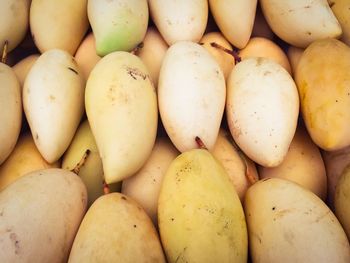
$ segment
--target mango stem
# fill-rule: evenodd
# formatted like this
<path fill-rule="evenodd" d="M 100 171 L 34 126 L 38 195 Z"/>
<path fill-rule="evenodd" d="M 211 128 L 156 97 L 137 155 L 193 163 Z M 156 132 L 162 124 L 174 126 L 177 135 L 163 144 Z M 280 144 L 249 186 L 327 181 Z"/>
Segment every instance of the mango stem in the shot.
<path fill-rule="evenodd" d="M 215 42 L 211 42 L 210 45 L 213 47 L 223 51 L 230 55 L 234 57 L 235 61 L 235 64 L 239 63 L 240 61 L 241 63 L 241 58 L 235 50 L 231 50 L 226 48 Z"/>
<path fill-rule="evenodd" d="M 105 195 L 109 194 L 110 193 L 110 189 L 108 184 L 104 181 L 103 182 L 103 191 Z"/>
<path fill-rule="evenodd" d="M 201 137 L 196 136 L 195 139 L 195 140 L 197 144 L 199 149 L 203 149 L 208 150 L 204 143 L 200 138 Z"/>
<path fill-rule="evenodd" d="M 8 46 L 8 40 L 6 40 L 4 44 L 2 55 L 1 60 L 1 62 L 5 64 L 7 60 Z"/>
<path fill-rule="evenodd" d="M 142 41 L 141 43 L 136 46 L 131 52 L 131 54 L 136 55 L 137 55 L 139 51 L 143 48 L 144 44 Z"/>
<path fill-rule="evenodd" d="M 78 175 L 82 166 L 84 165 L 87 159 L 91 152 L 88 148 L 83 155 L 81 159 L 71 171 Z"/>

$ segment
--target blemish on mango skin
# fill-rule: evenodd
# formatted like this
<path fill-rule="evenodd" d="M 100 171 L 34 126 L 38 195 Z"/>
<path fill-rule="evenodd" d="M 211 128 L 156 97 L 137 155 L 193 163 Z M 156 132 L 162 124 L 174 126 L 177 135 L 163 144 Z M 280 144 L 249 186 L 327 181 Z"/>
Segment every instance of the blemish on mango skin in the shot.
<path fill-rule="evenodd" d="M 17 237 L 16 233 L 11 233 L 9 237 L 13 243 L 13 244 L 15 248 L 15 253 L 16 255 L 20 253 L 20 242 Z"/>

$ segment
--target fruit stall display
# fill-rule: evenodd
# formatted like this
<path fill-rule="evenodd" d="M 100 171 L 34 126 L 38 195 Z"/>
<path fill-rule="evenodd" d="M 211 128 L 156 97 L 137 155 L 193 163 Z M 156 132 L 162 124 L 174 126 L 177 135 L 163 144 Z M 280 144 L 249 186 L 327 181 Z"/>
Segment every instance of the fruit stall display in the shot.
<path fill-rule="evenodd" d="M 0 0 L 0 262 L 155 262 L 350 263 L 350 0 L 60 0 Z"/>

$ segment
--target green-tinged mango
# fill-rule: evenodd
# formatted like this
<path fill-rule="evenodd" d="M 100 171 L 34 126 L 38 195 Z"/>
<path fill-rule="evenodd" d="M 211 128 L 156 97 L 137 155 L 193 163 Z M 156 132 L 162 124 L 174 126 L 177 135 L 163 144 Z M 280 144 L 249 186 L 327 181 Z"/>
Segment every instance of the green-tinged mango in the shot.
<path fill-rule="evenodd" d="M 116 0 L 112 1 L 90 0 L 88 2 L 88 16 L 96 41 L 96 51 L 99 56 L 104 56 L 114 51 L 130 51 L 140 44 L 144 38 L 147 30 L 149 16 L 147 0 Z"/>
<path fill-rule="evenodd" d="M 163 180 L 158 203 L 158 222 L 162 243 L 169 263 L 178 262 L 247 262 L 247 232 L 245 218 L 241 203 L 235 189 L 223 167 L 206 149 L 195 149 L 179 155 L 171 164 Z"/>
<path fill-rule="evenodd" d="M 118 193 L 112 193 L 102 196 L 96 200 L 86 214 L 80 226 L 71 250 L 68 262 L 72 263 L 119 262 L 145 262 L 164 263 L 165 259 L 157 232 L 150 219 L 141 207 L 134 201 L 125 195 Z"/>
<path fill-rule="evenodd" d="M 88 207 L 100 196 L 104 194 L 103 187 L 104 187 L 103 180 L 103 171 L 102 162 L 97 148 L 96 143 L 91 131 L 88 121 L 86 119 L 79 127 L 69 147 L 65 153 L 62 160 L 62 169 L 74 170 L 75 168 L 79 169 L 76 171 L 83 181 L 87 189 L 88 195 Z M 120 183 L 118 184 L 113 184 L 109 186 L 110 192 L 120 191 L 121 185 Z"/>
<path fill-rule="evenodd" d="M 156 138 L 158 117 L 157 98 L 154 86 L 148 71 L 139 57 L 126 52 L 121 51 L 114 52 L 104 57 L 99 61 L 90 74 L 87 83 L 85 95 L 86 113 L 102 160 L 105 180 L 109 184 L 118 182 L 132 175 L 140 169 L 146 161 L 152 150 Z"/>
<path fill-rule="evenodd" d="M 336 39 L 325 39 L 316 41 L 306 49 L 301 57 L 295 73 L 295 79 L 298 87 L 301 106 L 301 112 L 308 131 L 314 142 L 320 147 L 328 151 L 332 151 L 340 149 L 350 145 L 350 66 L 350 49 L 347 45 Z"/>
<path fill-rule="evenodd" d="M 73 173 L 62 169 L 53 168 L 43 170 L 35 171 L 24 176 L 17 180 L 0 193 L 0 258 L 2 262 L 28 262 L 45 263 L 49 262 L 56 263 L 66 262 L 77 231 L 86 209 L 86 204 L 87 196 L 85 187 L 80 178 Z"/>

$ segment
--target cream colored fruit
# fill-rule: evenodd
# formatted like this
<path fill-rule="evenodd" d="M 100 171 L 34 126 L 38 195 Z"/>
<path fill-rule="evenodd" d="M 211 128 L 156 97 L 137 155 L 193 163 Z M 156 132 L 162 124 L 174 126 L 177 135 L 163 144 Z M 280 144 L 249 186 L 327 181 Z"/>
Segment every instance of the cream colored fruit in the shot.
<path fill-rule="evenodd" d="M 53 262 L 66 262 L 77 230 L 85 212 L 86 206 L 86 190 L 80 178 L 71 172 L 55 168 L 51 169 L 40 170 L 30 173 L 13 183 L 0 193 L 0 210 L 1 214 L 0 227 L 0 257 L 2 262 L 35 262 L 40 263 Z"/>
<path fill-rule="evenodd" d="M 99 56 L 104 56 L 115 51 L 132 51 L 137 45 L 141 43 L 145 36 L 147 29 L 149 18 L 149 13 L 147 0 L 117 0 L 113 1 L 89 0 L 87 11 L 92 30 L 96 39 L 96 51 Z"/>
<path fill-rule="evenodd" d="M 213 156 L 222 164 L 230 178 L 232 183 L 233 184 L 240 199 L 242 203 L 243 202 L 245 194 L 248 188 L 254 183 L 259 180 L 259 177 L 255 165 L 238 147 L 233 140 L 230 133 L 222 129 L 221 129 L 218 136 L 217 140 L 212 151 Z"/>
<path fill-rule="evenodd" d="M 62 0 L 58 2 L 54 0 L 32 0 L 30 10 L 30 26 L 32 35 L 36 45 L 42 54 L 43 53 L 51 49 L 61 49 L 66 51 L 72 55 L 74 55 L 88 28 L 89 24 L 87 16 L 87 0 Z"/>
<path fill-rule="evenodd" d="M 50 168 L 58 168 L 60 165 L 58 161 L 52 164 L 47 163 L 43 157 L 40 154 L 36 147 L 31 134 L 28 133 L 24 135 L 21 135 L 14 149 L 8 158 L 0 167 L 0 191 L 1 191 L 14 181 L 30 172 Z"/>
<path fill-rule="evenodd" d="M 249 58 L 236 65 L 228 79 L 227 88 L 227 92 L 226 115 L 230 131 L 236 143 L 249 158 L 262 166 L 271 167 L 277 166 L 282 162 L 286 155 L 296 129 L 299 110 L 299 101 L 297 89 L 293 80 L 286 70 L 280 65 L 270 59 L 262 58 Z"/>
<path fill-rule="evenodd" d="M 72 170 L 71 171 L 75 169 L 80 162 L 83 165 L 78 170 L 78 174 L 81 178 L 85 185 L 87 189 L 88 197 L 88 207 L 100 196 L 104 194 L 103 187 L 104 187 L 103 182 L 104 180 L 103 175 L 103 171 L 102 162 L 97 148 L 96 143 L 91 131 L 89 124 L 86 119 L 78 128 L 74 137 L 69 147 L 65 153 L 62 160 L 62 169 Z M 122 184 L 113 184 L 109 186 L 111 192 L 119 191 Z"/>
<path fill-rule="evenodd" d="M 156 231 L 150 219 L 141 207 L 134 201 L 128 197 L 119 193 L 112 193 L 101 197 L 90 207 L 81 224 L 78 232 L 75 238 L 69 258 L 68 263 L 81 262 L 165 262 L 163 251 Z"/>
<path fill-rule="evenodd" d="M 322 154 L 324 161 L 326 169 L 327 179 L 327 203 L 334 211 L 334 204 L 335 190 L 339 180 L 344 170 L 350 163 L 350 146 L 336 151 L 323 151 Z"/>
<path fill-rule="evenodd" d="M 239 56 L 240 56 L 242 60 L 249 58 L 256 57 L 262 57 L 266 58 L 271 59 L 276 62 L 282 66 L 291 74 L 291 67 L 290 65 L 287 57 L 283 50 L 276 44 L 272 41 L 268 39 L 260 37 L 255 37 L 250 39 L 246 47 L 239 51 Z"/>
<path fill-rule="evenodd" d="M 208 17 L 208 2 L 205 0 L 194 0 L 190 1 L 186 0 L 180 0 L 176 1 L 170 0 L 149 0 L 148 2 L 152 18 L 156 26 L 166 42 L 171 45 L 179 41 L 189 41 L 198 42 L 202 37 L 206 28 Z"/>
<path fill-rule="evenodd" d="M 29 23 L 29 10 L 31 2 L 30 0 L 1 0 L 0 17 L 0 52 L 2 53 L 4 47 L 5 41 L 8 41 L 8 52 L 12 51 L 24 38 L 27 32 Z"/>
<path fill-rule="evenodd" d="M 251 37 L 263 37 L 269 39 L 273 41 L 274 39 L 274 34 L 267 22 L 261 10 L 260 5 L 257 6 L 257 8 L 254 23 L 252 32 Z"/>
<path fill-rule="evenodd" d="M 147 31 L 146 35 L 143 41 L 143 46 L 138 50 L 137 54 L 141 59 L 146 66 L 149 71 L 153 82 L 156 88 L 158 85 L 159 72 L 161 67 L 164 56 L 168 48 L 168 46 L 158 31 L 154 28 L 150 27 Z"/>
<path fill-rule="evenodd" d="M 163 61 L 160 73 L 158 91 L 159 110 L 162 121 L 168 135 L 178 150 L 182 152 L 192 149 L 197 148 L 195 140 L 196 136 L 200 137 L 208 149 L 212 149 L 216 141 L 223 114 L 225 103 L 226 90 L 224 77 L 219 65 L 206 49 L 198 44 L 191 42 L 183 41 L 172 45 L 168 50 Z"/>
<path fill-rule="evenodd" d="M 85 83 L 82 75 L 74 59 L 70 54 L 63 50 L 53 49 L 42 54 L 34 64 L 30 70 L 25 81 L 23 92 L 23 102 L 24 110 L 36 145 L 41 154 L 47 162 L 52 163 L 56 161 L 61 157 L 68 147 L 78 126 L 84 110 L 84 95 Z"/>
<path fill-rule="evenodd" d="M 27 57 L 18 62 L 17 64 L 13 66 L 13 69 L 18 79 L 22 90 L 25 80 L 26 77 L 28 73 L 32 66 L 39 57 L 38 53 Z"/>
<path fill-rule="evenodd" d="M 155 226 L 157 223 L 157 218 L 158 198 L 163 178 L 171 162 L 176 158 L 179 153 L 168 138 L 158 138 L 155 144 L 151 154 L 144 166 L 134 175 L 123 181 L 122 188 L 122 193 L 130 197 L 136 201 L 141 205 L 152 220 Z"/>
<path fill-rule="evenodd" d="M 342 28 L 343 33 L 340 39 L 341 40 L 348 45 L 350 45 L 350 2 L 346 0 L 328 0 L 328 2 L 333 12 L 340 24 Z"/>
<path fill-rule="evenodd" d="M 338 182 L 336 187 L 335 198 L 335 214 L 339 220 L 343 227 L 348 237 L 350 237 L 350 208 L 349 210 L 350 197 L 349 192 L 350 194 L 350 166 L 347 166 L 343 171 L 341 176 Z"/>
<path fill-rule="evenodd" d="M 336 217 L 321 199 L 311 192 L 292 182 L 286 180 L 275 178 L 261 180 L 248 189 L 245 200 L 245 211 L 247 218 L 250 253 L 252 257 L 252 262 L 260 263 L 301 262 L 315 263 L 324 262 L 345 263 L 350 261 L 350 246 L 345 233 Z"/>
<path fill-rule="evenodd" d="M 171 164 L 164 178 L 159 196 L 158 211 L 158 221 L 161 238 L 164 250 L 167 256 L 168 262 L 247 262 L 247 255 L 248 249 L 246 224 L 243 209 L 238 196 L 226 172 L 219 162 L 206 150 L 200 149 L 195 149 L 179 155 Z"/>
<path fill-rule="evenodd" d="M 0 92 L 0 121 L 1 125 L 0 134 L 0 164 L 4 162 L 5 160 L 10 154 L 14 148 L 18 138 L 20 132 L 22 121 L 22 109 L 21 90 L 20 85 L 14 72 L 13 69 L 6 65 L 7 64 L 0 63 L 0 81 L 1 85 Z"/>
<path fill-rule="evenodd" d="M 200 44 L 213 56 L 219 65 L 224 75 L 225 79 L 227 79 L 235 64 L 235 58 L 230 54 L 229 54 L 221 49 L 212 46 L 211 43 L 215 43 L 227 49 L 232 51 L 233 50 L 231 45 L 224 37 L 220 32 L 212 32 L 205 34 L 201 40 L 200 39 Z"/>
<path fill-rule="evenodd" d="M 90 33 L 82 42 L 79 46 L 75 55 L 75 59 L 84 76 L 85 80 L 87 80 L 91 71 L 93 68 L 101 58 L 101 57 L 96 54 L 96 50 L 95 39 L 93 35 L 93 33 Z"/>
<path fill-rule="evenodd" d="M 288 0 L 284 1 L 276 0 L 261 0 L 260 4 L 265 17 L 269 25 L 276 35 L 286 42 L 296 47 L 305 48 L 314 41 L 327 38 L 336 38 L 341 36 L 342 30 L 340 25 L 333 13 L 326 0 L 306 0 L 302 1 Z"/>
<path fill-rule="evenodd" d="M 292 46 L 291 45 L 288 49 L 287 54 L 292 70 L 293 74 L 293 76 L 295 75 L 297 67 L 299 63 L 301 57 L 304 51 L 304 49 L 299 48 Z"/>
<path fill-rule="evenodd" d="M 311 191 L 324 201 L 327 195 L 327 180 L 325 166 L 320 152 L 317 146 L 313 143 L 306 130 L 300 126 L 297 130 L 289 148 L 287 155 L 281 164 L 277 167 L 271 168 L 260 167 L 259 174 L 261 179 L 268 178 L 273 178 L 275 177 L 292 181 Z"/>
<path fill-rule="evenodd" d="M 350 70 L 350 49 L 347 45 L 336 39 L 326 39 L 314 42 L 305 50 L 299 62 L 295 76 L 296 83 L 298 87 L 301 105 L 301 112 L 310 136 L 317 145 L 325 150 L 331 151 L 340 149 L 350 145 L 350 139 L 349 135 L 350 131 L 350 76 L 348 73 Z"/>
<path fill-rule="evenodd" d="M 251 35 L 253 27 L 256 12 L 257 0 L 209 0 L 210 10 L 214 17 L 215 21 L 223 35 L 229 40 L 232 45 L 240 49 L 245 47 Z"/>
<path fill-rule="evenodd" d="M 132 175 L 142 167 L 151 153 L 156 138 L 158 117 L 157 100 L 155 89 L 148 71 L 142 61 L 136 56 L 126 52 L 119 51 L 111 53 L 100 60 L 90 74 L 86 88 L 85 99 L 87 116 L 102 160 L 105 180 L 108 184 L 118 182 Z"/>

